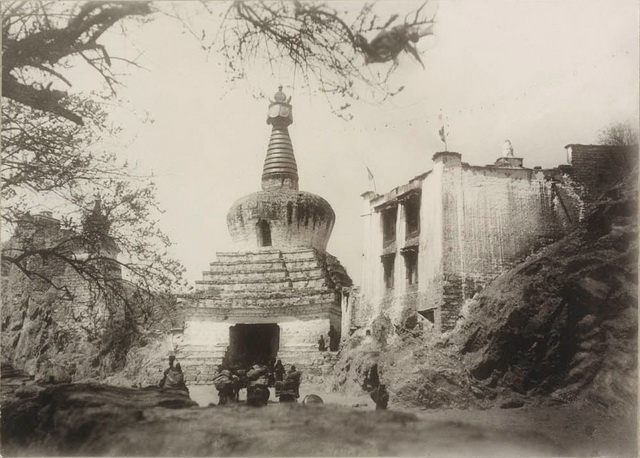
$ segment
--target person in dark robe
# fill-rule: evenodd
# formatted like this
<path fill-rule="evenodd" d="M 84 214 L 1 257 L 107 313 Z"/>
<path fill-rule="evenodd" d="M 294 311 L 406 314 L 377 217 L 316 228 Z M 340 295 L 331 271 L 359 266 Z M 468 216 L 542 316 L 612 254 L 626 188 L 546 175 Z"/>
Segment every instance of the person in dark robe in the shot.
<path fill-rule="evenodd" d="M 386 384 L 380 384 L 377 389 L 373 390 L 370 394 L 371 399 L 373 400 L 376 405 L 376 410 L 386 410 L 388 407 L 389 395 L 386 389 Z"/>
<path fill-rule="evenodd" d="M 282 360 L 277 360 L 277 361 L 274 367 L 275 383 L 276 393 L 276 397 L 280 397 L 280 391 L 284 377 L 285 372 L 285 368 L 281 361 Z"/>
<path fill-rule="evenodd" d="M 276 360 L 273 358 L 269 360 L 268 369 L 269 369 L 268 378 L 268 386 L 272 388 L 275 384 L 275 368 Z"/>
<path fill-rule="evenodd" d="M 322 352 L 326 351 L 326 344 L 323 336 L 321 335 L 318 341 L 318 349 L 321 353 Z"/>
<path fill-rule="evenodd" d="M 188 393 L 189 391 L 186 385 L 184 375 L 182 371 L 180 363 L 176 363 L 175 366 L 170 367 L 166 372 L 164 377 L 161 383 L 161 387 L 168 389 L 174 389 L 187 392 Z"/>
<path fill-rule="evenodd" d="M 163 373 L 163 377 L 159 383 L 159 387 L 162 388 L 165 386 L 166 380 L 168 373 L 174 368 L 175 356 L 173 355 L 168 356 L 169 366 Z"/>

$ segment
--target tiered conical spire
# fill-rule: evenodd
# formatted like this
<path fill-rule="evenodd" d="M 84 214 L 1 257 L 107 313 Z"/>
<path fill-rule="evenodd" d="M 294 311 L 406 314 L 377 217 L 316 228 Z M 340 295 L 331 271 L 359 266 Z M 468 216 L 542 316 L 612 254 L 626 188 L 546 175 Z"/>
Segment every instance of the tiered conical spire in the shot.
<path fill-rule="evenodd" d="M 297 166 L 291 141 L 287 127 L 293 122 L 292 115 L 291 97 L 287 97 L 282 91 L 282 85 L 274 97 L 274 101 L 269 104 L 267 123 L 273 126 L 263 170 L 262 181 L 262 189 L 267 190 L 285 188 L 298 190 L 298 179 Z"/>

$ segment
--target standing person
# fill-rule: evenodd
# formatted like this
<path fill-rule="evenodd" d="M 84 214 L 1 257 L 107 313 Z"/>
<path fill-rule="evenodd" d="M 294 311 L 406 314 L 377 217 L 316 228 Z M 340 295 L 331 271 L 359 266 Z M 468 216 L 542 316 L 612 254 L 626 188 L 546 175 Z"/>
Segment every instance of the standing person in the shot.
<path fill-rule="evenodd" d="M 370 395 L 372 400 L 376 403 L 376 410 L 386 410 L 388 407 L 389 395 L 386 389 L 386 384 L 380 384 L 377 389 L 373 390 Z"/>
<path fill-rule="evenodd" d="M 280 397 L 280 392 L 283 380 L 284 379 L 285 369 L 281 361 L 282 360 L 277 360 L 277 361 L 274 367 L 275 383 L 276 393 L 276 397 Z"/>
<path fill-rule="evenodd" d="M 282 364 L 281 360 L 277 360 L 277 361 L 274 367 L 275 377 L 276 381 L 281 381 L 284 379 L 285 369 L 284 365 Z"/>
<path fill-rule="evenodd" d="M 275 386 L 275 365 L 276 361 L 275 358 L 273 358 L 269 360 L 268 370 L 269 368 L 268 379 L 268 386 L 271 387 Z"/>
<path fill-rule="evenodd" d="M 326 344 L 323 336 L 321 335 L 318 341 L 318 349 L 321 353 L 322 352 L 326 351 Z"/>

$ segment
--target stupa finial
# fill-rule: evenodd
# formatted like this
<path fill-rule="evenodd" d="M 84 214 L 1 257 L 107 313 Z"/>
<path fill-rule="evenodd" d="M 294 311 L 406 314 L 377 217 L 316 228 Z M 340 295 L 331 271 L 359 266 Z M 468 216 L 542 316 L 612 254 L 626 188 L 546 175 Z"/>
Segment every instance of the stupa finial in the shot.
<path fill-rule="evenodd" d="M 281 84 L 269 105 L 267 123 L 273 126 L 263 170 L 262 183 L 262 189 L 277 189 L 281 188 L 298 189 L 298 181 L 297 166 L 290 137 L 288 131 L 288 127 L 293 121 L 292 115 L 291 96 L 287 97 L 282 91 Z"/>

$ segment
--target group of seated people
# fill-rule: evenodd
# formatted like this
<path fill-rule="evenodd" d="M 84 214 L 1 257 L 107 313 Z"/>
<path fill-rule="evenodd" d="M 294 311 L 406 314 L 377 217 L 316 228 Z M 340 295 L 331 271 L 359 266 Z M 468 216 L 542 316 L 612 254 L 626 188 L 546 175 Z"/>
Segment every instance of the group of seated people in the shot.
<path fill-rule="evenodd" d="M 242 388 L 247 389 L 247 403 L 251 405 L 266 405 L 270 394 L 269 387 L 276 387 L 276 396 L 283 402 L 295 401 L 299 396 L 299 387 L 302 374 L 293 365 L 287 373 L 281 360 L 272 360 L 267 363 L 256 362 L 248 367 L 225 365 L 220 365 L 213 381 L 219 396 L 219 405 L 239 401 L 239 393 Z"/>

